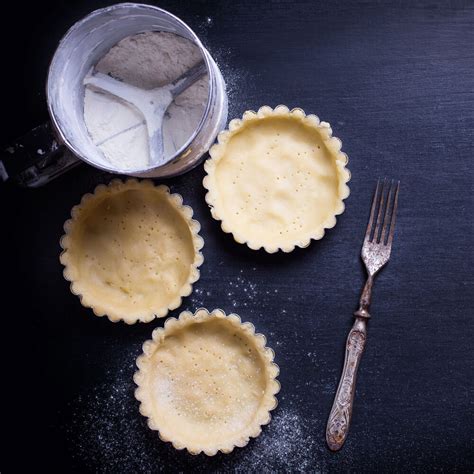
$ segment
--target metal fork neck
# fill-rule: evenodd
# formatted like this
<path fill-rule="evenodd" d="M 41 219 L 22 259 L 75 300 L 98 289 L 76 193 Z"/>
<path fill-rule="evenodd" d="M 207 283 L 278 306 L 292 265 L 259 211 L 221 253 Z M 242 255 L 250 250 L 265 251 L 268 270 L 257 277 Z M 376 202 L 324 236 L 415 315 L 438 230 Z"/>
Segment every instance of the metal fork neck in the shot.
<path fill-rule="evenodd" d="M 371 317 L 368 310 L 370 306 L 372 290 L 374 280 L 372 275 L 369 275 L 366 282 L 360 298 L 359 307 L 357 311 L 354 314 L 355 317 L 360 318 L 368 319 Z"/>

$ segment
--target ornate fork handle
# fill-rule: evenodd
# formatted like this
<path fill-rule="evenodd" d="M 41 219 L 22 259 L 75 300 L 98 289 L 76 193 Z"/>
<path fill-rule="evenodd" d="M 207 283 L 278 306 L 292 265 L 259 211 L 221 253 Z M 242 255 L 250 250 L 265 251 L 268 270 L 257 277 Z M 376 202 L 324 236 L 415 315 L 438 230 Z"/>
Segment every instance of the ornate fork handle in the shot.
<path fill-rule="evenodd" d="M 365 346 L 367 333 L 367 321 L 370 317 L 368 310 L 370 305 L 371 295 L 373 284 L 373 278 L 370 274 L 361 295 L 359 309 L 353 314 L 356 318 L 352 328 L 348 335 L 346 345 L 345 359 L 342 374 L 329 417 L 326 432 L 326 438 L 329 448 L 334 451 L 339 450 L 343 445 L 347 436 L 351 420 L 357 372 Z"/>
<path fill-rule="evenodd" d="M 347 338 L 344 367 L 329 418 L 326 431 L 326 438 L 328 446 L 331 450 L 336 451 L 340 449 L 344 443 L 348 433 L 352 412 L 357 371 L 366 342 L 366 321 L 361 318 L 357 318 Z"/>

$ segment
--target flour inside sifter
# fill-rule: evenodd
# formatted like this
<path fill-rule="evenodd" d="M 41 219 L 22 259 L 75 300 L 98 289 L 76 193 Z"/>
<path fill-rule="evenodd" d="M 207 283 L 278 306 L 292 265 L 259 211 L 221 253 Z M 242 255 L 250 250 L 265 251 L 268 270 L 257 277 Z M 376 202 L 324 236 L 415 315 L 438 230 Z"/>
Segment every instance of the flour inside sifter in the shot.
<path fill-rule="evenodd" d="M 91 139 L 112 166 L 121 171 L 146 169 L 166 162 L 190 139 L 200 123 L 207 105 L 209 90 L 209 84 L 207 72 L 200 49 L 191 41 L 175 34 L 166 32 L 145 32 L 126 37 L 110 49 L 98 62 L 84 80 L 85 87 L 84 104 L 84 120 Z"/>

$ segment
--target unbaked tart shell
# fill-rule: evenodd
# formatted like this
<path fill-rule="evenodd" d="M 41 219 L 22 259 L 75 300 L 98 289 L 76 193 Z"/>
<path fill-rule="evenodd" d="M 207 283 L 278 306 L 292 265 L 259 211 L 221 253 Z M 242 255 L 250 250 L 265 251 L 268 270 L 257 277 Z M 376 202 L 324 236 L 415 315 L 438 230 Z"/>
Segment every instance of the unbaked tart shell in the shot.
<path fill-rule="evenodd" d="M 143 354 L 137 358 L 138 370 L 133 378 L 138 387 L 134 395 L 140 402 L 140 413 L 147 417 L 149 428 L 158 431 L 161 439 L 172 443 L 176 449 L 186 449 L 192 454 L 204 453 L 211 456 L 218 452 L 229 453 L 237 446 L 244 447 L 251 437 L 257 437 L 261 432 L 261 426 L 270 423 L 270 413 L 277 405 L 276 395 L 281 387 L 276 379 L 279 372 L 278 366 L 273 362 L 274 352 L 265 346 L 267 341 L 263 335 L 255 333 L 255 327 L 249 323 L 241 323 L 239 316 L 232 314 L 228 316 L 221 310 L 215 310 L 210 313 L 205 309 L 199 309 L 196 313 L 182 312 L 178 319 L 168 318 L 163 328 L 154 329 L 152 340 L 146 341 L 143 346 Z"/>
<path fill-rule="evenodd" d="M 349 158 L 341 150 L 341 141 L 333 136 L 329 123 L 322 122 L 314 115 L 306 115 L 303 110 L 296 108 L 290 111 L 288 107 L 280 105 L 273 109 L 267 106 L 261 107 L 258 112 L 246 111 L 242 118 L 230 121 L 228 129 L 218 135 L 217 143 L 210 148 L 210 157 L 205 164 L 207 175 L 202 183 L 208 191 L 206 198 L 214 218 L 221 221 L 223 232 L 232 233 L 237 242 L 246 244 L 252 249 L 264 248 L 269 254 L 281 250 L 288 253 L 296 247 L 307 247 L 312 239 L 321 239 L 326 229 L 335 227 L 336 217 L 344 211 L 344 201 L 349 195 L 350 172 L 345 168 Z"/>
<path fill-rule="evenodd" d="M 99 185 L 92 194 L 85 194 L 80 203 L 72 209 L 71 218 L 64 225 L 65 234 L 60 241 L 63 251 L 59 259 L 64 266 L 64 277 L 71 282 L 70 288 L 73 294 L 78 295 L 82 304 L 92 309 L 97 316 L 107 315 L 112 322 L 122 320 L 130 324 L 140 321 L 147 322 L 156 317 L 161 317 L 180 306 L 183 297 L 191 293 L 193 283 L 199 279 L 199 267 L 204 259 L 200 251 L 203 246 L 203 239 L 199 236 L 200 224 L 192 219 L 193 211 L 189 206 L 183 205 L 181 195 L 171 194 L 166 186 L 155 186 L 152 181 L 131 179 L 126 181 L 114 180 L 108 185 Z"/>

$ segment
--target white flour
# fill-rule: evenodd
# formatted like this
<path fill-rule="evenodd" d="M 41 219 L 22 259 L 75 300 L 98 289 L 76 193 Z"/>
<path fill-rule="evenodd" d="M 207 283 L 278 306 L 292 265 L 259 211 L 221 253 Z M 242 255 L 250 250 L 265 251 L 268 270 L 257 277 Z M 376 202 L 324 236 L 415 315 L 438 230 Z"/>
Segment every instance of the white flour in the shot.
<path fill-rule="evenodd" d="M 147 90 L 162 86 L 174 81 L 202 59 L 201 51 L 192 42 L 182 37 L 166 32 L 147 32 L 125 38 L 112 48 L 95 66 L 95 71 L 110 75 L 114 78 L 143 89 Z M 99 146 L 108 161 L 116 168 L 123 171 L 145 169 L 149 162 L 149 154 L 147 130 L 142 114 L 132 106 L 116 97 L 109 94 L 96 91 L 87 85 L 84 100 L 84 117 L 86 125 L 94 143 Z M 168 108 L 163 123 L 164 148 L 165 156 L 170 157 L 187 141 L 197 127 L 202 117 L 208 98 L 208 77 L 205 75 L 176 98 Z"/>
<path fill-rule="evenodd" d="M 133 395 L 135 387 L 131 377 L 136 369 L 133 363 L 124 363 L 115 375 L 111 373 L 105 374 L 106 381 L 73 400 L 69 408 L 72 418 L 67 428 L 66 442 L 78 467 L 86 468 L 92 472 L 128 472 L 141 473 L 168 472 L 173 465 L 173 472 L 231 472 L 236 473 L 313 472 L 327 471 L 324 455 L 327 449 L 320 433 L 321 420 L 313 419 L 291 407 L 278 407 L 272 414 L 272 420 L 257 439 L 252 439 L 246 448 L 236 448 L 231 455 L 218 454 L 214 459 L 204 455 L 192 456 L 184 452 L 177 452 L 169 444 L 160 441 L 157 434 L 147 427 L 145 418 L 138 412 L 138 404 Z M 127 354 L 126 361 L 138 356 L 137 351 L 132 355 Z M 319 429 L 317 437 L 314 432 L 315 425 Z"/>

